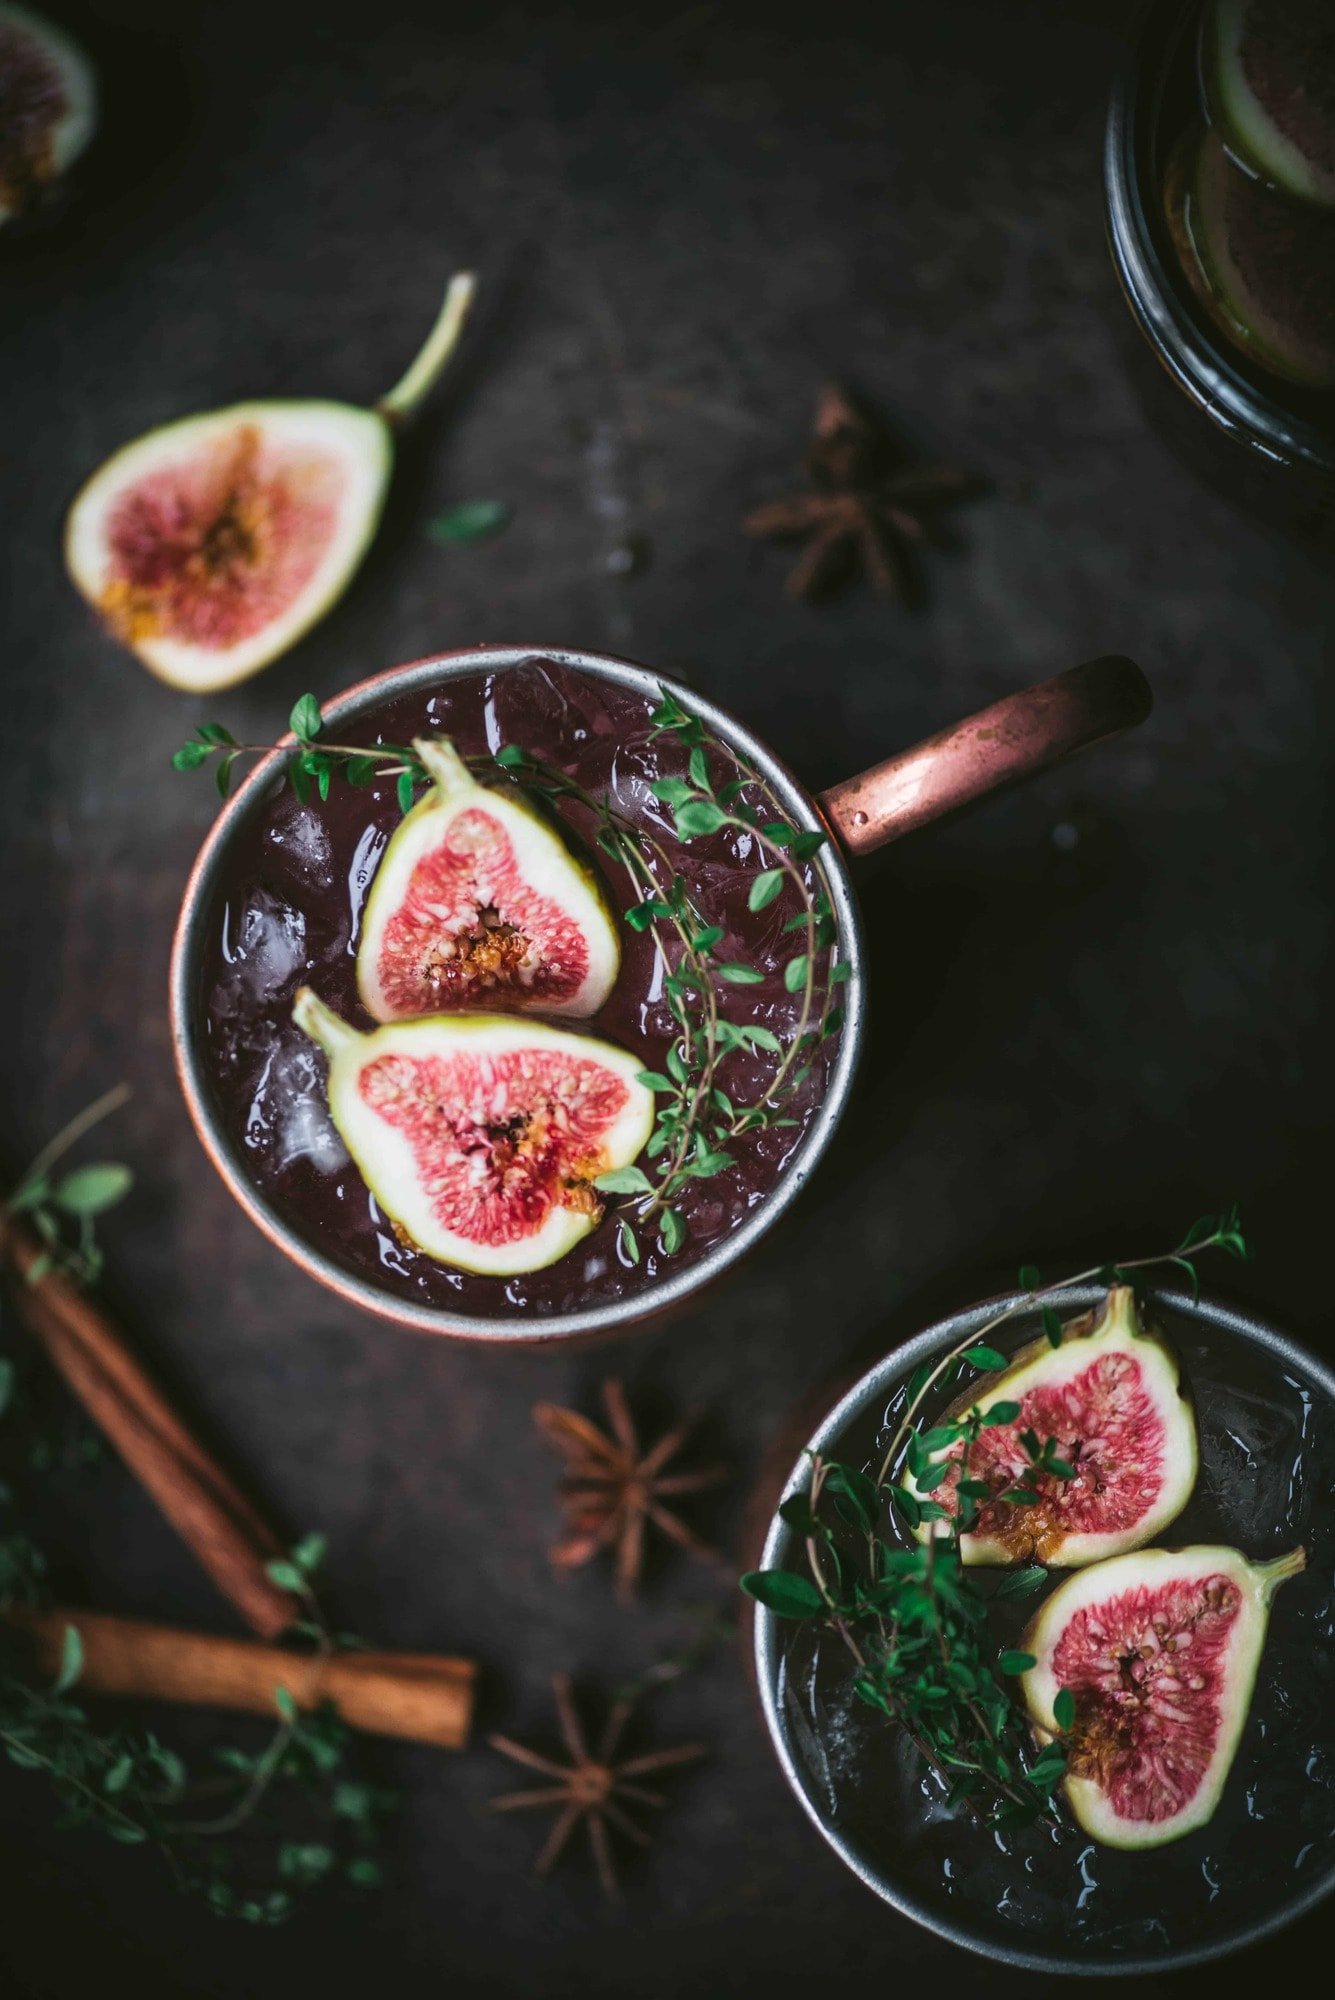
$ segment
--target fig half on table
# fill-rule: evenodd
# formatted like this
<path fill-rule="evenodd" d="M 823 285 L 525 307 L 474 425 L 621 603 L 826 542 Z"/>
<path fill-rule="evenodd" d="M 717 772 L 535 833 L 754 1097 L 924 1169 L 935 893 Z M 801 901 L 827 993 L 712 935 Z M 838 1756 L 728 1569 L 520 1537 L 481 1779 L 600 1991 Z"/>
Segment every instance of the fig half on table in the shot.
<path fill-rule="evenodd" d="M 475 1007 L 539 1011 L 552 1016 L 587 1019 L 603 1005 L 617 977 L 621 956 L 615 921 L 593 866 L 577 856 L 556 826 L 514 786 L 484 786 L 474 778 L 448 738 L 420 738 L 413 746 L 432 779 L 431 787 L 398 826 L 382 858 L 367 901 L 357 957 L 358 990 L 366 1009 L 380 1021 Z"/>
<path fill-rule="evenodd" d="M 474 293 L 472 274 L 453 278 L 432 333 L 400 383 L 370 410 L 331 401 L 251 401 L 180 420 L 147 433 L 113 455 L 86 483 L 70 508 L 64 554 L 71 579 L 116 636 L 162 681 L 194 693 L 228 688 L 254 674 L 289 648 L 332 607 L 350 581 L 376 534 L 394 464 L 394 432 L 412 418 L 454 351 Z"/>
<path fill-rule="evenodd" d="M 1127 1849 L 1164 1845 L 1207 1823 L 1215 1811 L 1246 1721 L 1275 1590 L 1306 1566 L 1302 1548 L 1269 1563 L 1253 1564 L 1228 1546 L 1196 1546 L 1176 1551 L 1142 1550 L 1098 1565 L 1064 1581 L 1042 1605 L 1020 1645 L 1036 1662 L 1022 1677 L 1024 1697 L 1040 1741 L 1060 1735 L 1068 1753 L 1064 1791 L 1077 1823 L 1102 1843 Z"/>
<path fill-rule="evenodd" d="M 84 52 L 62 28 L 21 6 L 0 3 L 0 226 L 30 209 L 85 151 L 95 132 L 97 120 L 97 87 L 93 68 Z"/>
<path fill-rule="evenodd" d="M 602 1220 L 603 1201 L 593 1184 L 600 1175 L 632 1164 L 651 1135 L 654 1095 L 638 1078 L 640 1060 L 605 1042 L 534 1021 L 496 1014 L 440 1015 L 391 1023 L 362 1035 L 305 988 L 297 993 L 292 1018 L 329 1056 L 328 1099 L 331 1116 L 377 1203 L 414 1247 L 438 1262 L 479 1274 L 508 1275 L 537 1271 L 565 1255 Z"/>
<path fill-rule="evenodd" d="M 1147 1543 L 1181 1511 L 1192 1491 L 1198 1466 L 1197 1429 L 1175 1357 L 1158 1335 L 1143 1328 L 1131 1287 L 1113 1286 L 1102 1311 L 1066 1326 L 1059 1347 L 1040 1339 L 1020 1350 L 1010 1368 L 970 1387 L 946 1414 L 957 1419 L 975 1405 L 1018 1404 L 1020 1413 L 1008 1423 L 984 1426 L 969 1452 L 967 1478 L 988 1488 L 988 1498 L 978 1497 L 975 1524 L 959 1538 L 964 1564 L 1001 1565 L 1032 1559 L 1065 1568 L 1091 1564 Z M 930 1469 L 908 1479 L 909 1491 L 957 1513 L 962 1442 L 954 1442 L 930 1453 Z M 1071 1476 L 1042 1470 L 1042 1453 L 1052 1440 L 1051 1455 Z M 922 1523 L 919 1540 L 949 1530 L 949 1519 Z M 944 1462 L 952 1466 L 943 1479 L 935 1476 Z M 1018 1491 L 1031 1499 L 1005 1498 Z"/>

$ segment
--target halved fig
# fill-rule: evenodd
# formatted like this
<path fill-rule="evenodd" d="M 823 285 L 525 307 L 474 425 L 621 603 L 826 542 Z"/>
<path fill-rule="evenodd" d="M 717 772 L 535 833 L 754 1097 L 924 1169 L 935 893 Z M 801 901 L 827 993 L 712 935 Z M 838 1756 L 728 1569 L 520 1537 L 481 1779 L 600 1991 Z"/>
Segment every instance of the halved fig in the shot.
<path fill-rule="evenodd" d="M 0 225 L 28 209 L 45 188 L 61 176 L 85 150 L 95 131 L 97 112 L 97 91 L 94 73 L 86 55 L 66 32 L 26 8 L 0 3 Z"/>
<path fill-rule="evenodd" d="M 328 401 L 254 401 L 191 417 L 154 430 L 119 450 L 91 477 L 73 502 L 66 526 L 65 553 L 69 576 L 113 632 L 150 670 L 170 685 L 198 692 L 229 688 L 284 653 L 329 610 L 350 581 L 376 532 L 393 467 L 395 430 L 414 415 L 457 343 L 475 288 L 470 273 L 453 278 L 431 335 L 401 382 L 370 410 Z"/>
<path fill-rule="evenodd" d="M 1037 1662 L 1022 1678 L 1024 1696 L 1040 1740 L 1060 1734 L 1055 1704 L 1064 1688 L 1074 1700 L 1074 1720 L 1063 1736 L 1068 1755 L 1065 1795 L 1078 1823 L 1097 1840 L 1120 1848 L 1145 1848 L 1173 1841 L 1208 1822 L 1217 1805 L 1245 1724 L 1275 1590 L 1306 1565 L 1302 1548 L 1265 1564 L 1253 1564 L 1228 1546 L 1196 1546 L 1177 1551 L 1145 1550 L 1109 1561 L 1065 1581 L 1043 1604 L 1020 1644 Z"/>
<path fill-rule="evenodd" d="M 1233 151 L 1256 173 L 1295 196 L 1329 206 L 1335 205 L 1335 13 L 1329 0 L 1215 0 L 1202 21 L 1202 74 L 1208 106 Z"/>
<path fill-rule="evenodd" d="M 651 1135 L 654 1096 L 637 1078 L 640 1061 L 604 1041 L 505 1015 L 435 1016 L 387 1024 L 363 1036 L 303 987 L 296 996 L 292 1017 L 329 1057 L 328 1099 L 331 1116 L 376 1201 L 410 1243 L 436 1261 L 475 1273 L 506 1275 L 535 1271 L 557 1261 L 598 1225 L 604 1204 L 593 1183 L 600 1174 L 632 1164 Z"/>
<path fill-rule="evenodd" d="M 1159 1335 L 1143 1329 L 1131 1287 L 1113 1286 L 1101 1314 L 1089 1314 L 1066 1327 L 1061 1345 L 1053 1349 L 1044 1338 L 1021 1349 L 1010 1368 L 988 1377 L 985 1393 L 976 1382 L 946 1413 L 956 1418 L 976 1404 L 1018 1403 L 1019 1415 L 1009 1423 L 984 1427 L 970 1450 L 967 1477 L 989 1488 L 989 1498 L 979 1496 L 975 1526 L 960 1537 L 963 1563 L 995 1566 L 1033 1559 L 1061 1567 L 1082 1567 L 1145 1544 L 1181 1511 L 1195 1483 L 1198 1459 L 1194 1414 L 1181 1386 L 1178 1364 Z M 959 1472 L 954 1469 L 935 1487 L 910 1479 L 910 1489 L 956 1513 Z M 1070 1478 L 1043 1471 L 1038 1457 L 1051 1439 L 1053 1455 L 1074 1474 Z M 931 1464 L 960 1460 L 964 1446 L 959 1441 L 931 1453 Z M 920 1540 L 945 1531 L 949 1523 L 933 1519 L 918 1530 Z M 1001 1497 L 1018 1490 L 1038 1496 L 1031 1503 Z"/>
<path fill-rule="evenodd" d="M 1236 347 L 1259 366 L 1301 386 L 1319 390 L 1335 388 L 1335 211 L 1296 201 L 1240 170 L 1214 131 L 1185 135 L 1170 162 L 1165 193 L 1166 215 L 1183 273 L 1205 310 Z"/>
<path fill-rule="evenodd" d="M 380 1021 L 481 1006 L 583 1018 L 599 1010 L 617 978 L 621 953 L 614 919 L 593 866 L 577 857 L 560 833 L 516 787 L 484 786 L 473 777 L 448 738 L 422 738 L 413 745 L 433 779 L 429 791 L 408 813 L 388 844 L 368 896 L 357 960 L 358 991 L 367 1010 Z"/>

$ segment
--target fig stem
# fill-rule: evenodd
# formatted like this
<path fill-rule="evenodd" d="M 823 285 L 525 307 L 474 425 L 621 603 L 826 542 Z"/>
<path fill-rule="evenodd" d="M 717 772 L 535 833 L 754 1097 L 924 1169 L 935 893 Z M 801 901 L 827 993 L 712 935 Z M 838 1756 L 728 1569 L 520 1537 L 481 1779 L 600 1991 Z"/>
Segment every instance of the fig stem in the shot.
<path fill-rule="evenodd" d="M 411 422 L 447 364 L 456 348 L 475 294 L 477 277 L 471 271 L 454 274 L 447 288 L 439 314 L 423 346 L 399 382 L 375 404 L 375 410 L 391 427 L 400 428 Z"/>
<path fill-rule="evenodd" d="M 444 737 L 430 738 L 414 738 L 412 747 L 438 794 L 447 801 L 478 790 L 478 784 L 451 739 Z"/>
<path fill-rule="evenodd" d="M 1280 1557 L 1256 1567 L 1267 1603 L 1282 1583 L 1306 1569 L 1306 1547 L 1300 1546 Z"/>
<path fill-rule="evenodd" d="M 360 1038 L 357 1031 L 342 1020 L 308 987 L 303 986 L 297 991 L 292 1010 L 292 1018 L 297 1027 L 320 1046 L 331 1059 L 343 1048 L 350 1046 Z"/>

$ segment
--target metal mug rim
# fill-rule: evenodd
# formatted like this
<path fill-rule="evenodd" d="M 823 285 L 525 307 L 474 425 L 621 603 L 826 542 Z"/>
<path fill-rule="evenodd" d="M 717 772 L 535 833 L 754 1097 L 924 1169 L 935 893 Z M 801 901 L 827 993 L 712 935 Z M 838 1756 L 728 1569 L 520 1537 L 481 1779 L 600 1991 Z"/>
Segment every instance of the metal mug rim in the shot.
<path fill-rule="evenodd" d="M 786 1781 L 820 1835 L 866 1887 L 901 1914 L 950 1943 L 1016 1969 L 1077 1976 L 1132 1976 L 1156 1974 L 1204 1964 L 1271 1936 L 1310 1911 L 1335 1889 L 1335 1859 L 1301 1895 L 1281 1905 L 1270 1917 L 1246 1925 L 1219 1938 L 1154 1956 L 1110 1960 L 1084 1951 L 1077 1957 L 1013 1946 L 964 1922 L 953 1922 L 869 1864 L 850 1841 L 824 1820 L 798 1769 L 776 1698 L 780 1620 L 756 1605 L 753 1644 L 757 1686 L 769 1739 Z M 870 1367 L 838 1401 L 813 1432 L 783 1483 L 782 1496 L 790 1494 L 805 1476 L 808 1451 L 824 1451 L 855 1415 L 919 1364 L 977 1330 L 1000 1309 L 1020 1303 L 1026 1295 L 1016 1292 L 978 1302 L 938 1319 Z M 1160 1308 L 1204 1321 L 1279 1360 L 1311 1380 L 1335 1406 L 1335 1369 L 1265 1321 L 1213 1298 L 1194 1301 L 1188 1292 L 1150 1286 L 1148 1299 Z M 759 1568 L 782 1566 L 793 1532 L 775 1515 L 767 1531 Z M 1102 1299 L 1106 1288 L 1092 1284 L 1070 1287 L 1063 1302 L 1086 1310 Z"/>
<path fill-rule="evenodd" d="M 775 1185 L 746 1219 L 695 1262 L 626 1298 L 566 1313 L 516 1313 L 486 1317 L 442 1306 L 421 1307 L 345 1269 L 298 1234 L 271 1200 L 250 1182 L 212 1102 L 195 1030 L 195 988 L 210 897 L 232 841 L 262 806 L 271 781 L 284 772 L 297 743 L 290 733 L 250 771 L 214 821 L 187 878 L 174 934 L 169 977 L 169 1010 L 175 1067 L 187 1109 L 208 1157 L 234 1199 L 266 1237 L 317 1282 L 364 1310 L 409 1330 L 491 1345 L 547 1346 L 614 1333 L 675 1309 L 737 1262 L 786 1213 L 824 1156 L 850 1093 L 865 1034 L 864 936 L 846 858 L 808 789 L 752 732 L 712 700 L 673 678 L 625 658 L 560 647 L 480 645 L 425 656 L 361 680 L 322 706 L 331 723 L 345 723 L 397 696 L 477 674 L 544 659 L 655 699 L 663 689 L 675 694 L 760 770 L 799 827 L 832 833 L 822 857 L 841 934 L 847 941 L 854 969 L 845 989 L 845 1016 L 828 1088 L 796 1153 Z"/>

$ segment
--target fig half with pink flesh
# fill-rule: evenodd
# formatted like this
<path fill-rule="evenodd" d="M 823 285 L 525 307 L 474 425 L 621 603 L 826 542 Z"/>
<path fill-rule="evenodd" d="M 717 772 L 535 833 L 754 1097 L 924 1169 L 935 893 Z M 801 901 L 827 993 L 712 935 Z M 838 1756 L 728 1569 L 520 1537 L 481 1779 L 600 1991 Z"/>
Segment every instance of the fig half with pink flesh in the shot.
<path fill-rule="evenodd" d="M 180 420 L 146 434 L 118 451 L 88 480 L 71 507 L 65 534 L 65 558 L 71 579 L 113 632 L 154 674 L 171 685 L 199 693 L 229 687 L 259 671 L 292 646 L 330 609 L 350 581 L 375 535 L 393 469 L 395 431 L 413 416 L 454 350 L 473 295 L 474 279 L 465 273 L 452 280 L 432 334 L 400 383 L 371 410 L 329 401 L 252 401 Z"/>
<path fill-rule="evenodd" d="M 1036 1662 L 1022 1677 L 1023 1694 L 1040 1740 L 1060 1735 L 1068 1753 L 1064 1791 L 1075 1818 L 1096 1840 L 1120 1848 L 1148 1848 L 1174 1840 L 1208 1823 L 1216 1808 L 1245 1726 L 1275 1590 L 1306 1565 L 1302 1548 L 1269 1563 L 1253 1564 L 1228 1546 L 1196 1546 L 1177 1551 L 1145 1550 L 1107 1561 L 1066 1580 L 1042 1605 L 1020 1645 Z M 1062 1730 L 1056 1708 L 1063 1689 L 1074 1704 L 1074 1720 Z"/>
<path fill-rule="evenodd" d="M 604 1205 L 593 1184 L 600 1175 L 632 1164 L 651 1136 L 654 1096 L 638 1079 L 640 1061 L 606 1042 L 534 1021 L 496 1014 L 439 1015 L 387 1024 L 361 1035 L 304 987 L 297 995 L 292 1018 L 329 1056 L 328 1101 L 332 1118 L 377 1203 L 411 1244 L 435 1261 L 474 1273 L 510 1275 L 538 1270 L 559 1260 L 598 1225 Z"/>
<path fill-rule="evenodd" d="M 66 32 L 26 8 L 0 3 L 0 225 L 31 208 L 45 190 L 72 166 L 93 138 L 97 118 L 97 89 L 93 69 L 86 55 Z"/>
<path fill-rule="evenodd" d="M 423 738 L 413 745 L 432 778 L 431 788 L 406 816 L 387 846 L 368 897 L 357 959 L 358 989 L 364 1005 L 380 1021 L 467 1008 L 531 1009 L 559 1017 L 586 1018 L 602 1007 L 617 977 L 621 956 L 615 921 L 593 866 L 577 856 L 558 829 L 515 786 L 484 786 L 474 778 L 448 738 Z"/>
<path fill-rule="evenodd" d="M 984 1426 L 969 1450 L 967 1478 L 987 1486 L 989 1498 L 978 1496 L 975 1524 L 959 1538 L 965 1564 L 1000 1565 L 1034 1559 L 1061 1567 L 1081 1567 L 1146 1544 L 1183 1509 L 1196 1479 L 1198 1452 L 1193 1410 L 1182 1389 L 1178 1363 L 1160 1336 L 1143 1328 L 1131 1287 L 1113 1286 L 1102 1311 L 1068 1325 L 1055 1349 L 1044 1339 L 1022 1348 L 1009 1369 L 989 1376 L 984 1390 L 976 1381 L 947 1414 L 956 1419 L 975 1405 L 1019 1404 L 1019 1414 L 1010 1422 Z M 934 1484 L 930 1472 L 908 1481 L 910 1490 L 956 1514 L 963 1443 L 956 1441 L 929 1454 L 933 1468 L 949 1461 L 952 1469 Z M 1052 1439 L 1051 1453 L 1072 1476 L 1042 1471 L 1040 1454 Z M 949 1521 L 931 1520 L 918 1529 L 920 1540 L 949 1529 Z M 1026 1503 L 1001 1497 L 1018 1490 L 1038 1497 Z"/>

